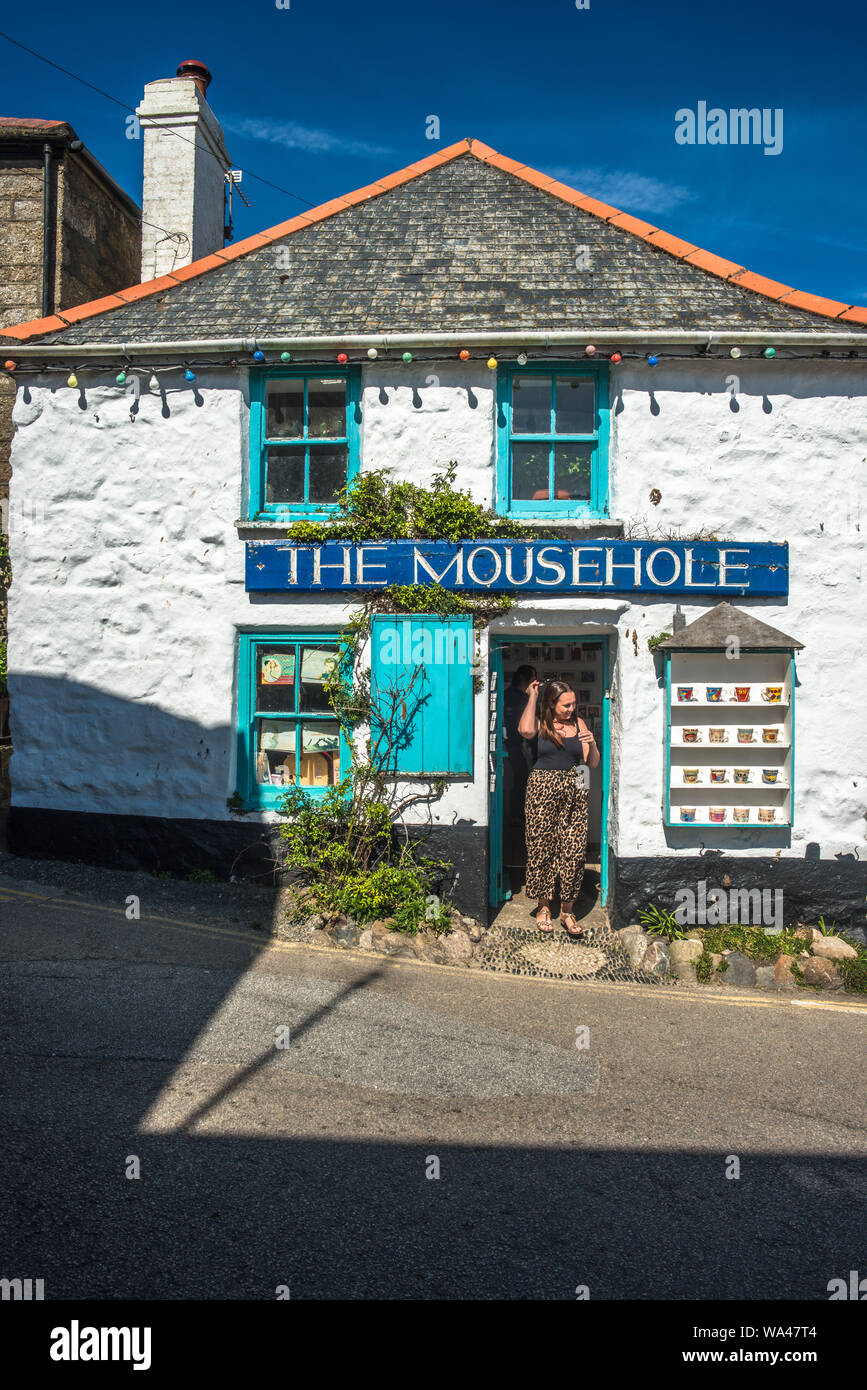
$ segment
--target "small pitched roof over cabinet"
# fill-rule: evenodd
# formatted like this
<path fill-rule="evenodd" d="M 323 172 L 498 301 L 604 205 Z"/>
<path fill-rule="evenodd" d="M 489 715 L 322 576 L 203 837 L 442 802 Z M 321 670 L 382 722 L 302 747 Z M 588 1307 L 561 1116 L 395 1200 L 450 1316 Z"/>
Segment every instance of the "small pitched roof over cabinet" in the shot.
<path fill-rule="evenodd" d="M 790 651 L 802 649 L 804 644 L 724 601 L 655 647 L 657 651 L 691 651 L 724 649 L 732 637 L 737 637 L 742 649 L 752 649 Z"/>

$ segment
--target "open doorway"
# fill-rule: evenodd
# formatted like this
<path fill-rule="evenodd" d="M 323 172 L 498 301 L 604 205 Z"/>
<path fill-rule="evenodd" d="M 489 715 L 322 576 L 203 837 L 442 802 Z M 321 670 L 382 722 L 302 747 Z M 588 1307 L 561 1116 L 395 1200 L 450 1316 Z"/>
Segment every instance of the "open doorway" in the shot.
<path fill-rule="evenodd" d="M 599 767 L 590 771 L 589 826 L 585 876 L 575 913 L 579 920 L 605 907 L 608 896 L 607 812 L 609 776 L 608 699 L 609 646 L 607 637 L 563 637 L 548 634 L 531 638 L 491 638 L 491 664 L 489 742 L 490 905 L 495 912 L 509 899 L 518 904 L 523 898 L 527 860 L 523 808 L 526 780 L 532 765 L 532 749 L 516 732 L 529 666 L 540 680 L 559 679 L 568 681 L 576 690 L 577 712 L 591 728 L 601 755 Z"/>

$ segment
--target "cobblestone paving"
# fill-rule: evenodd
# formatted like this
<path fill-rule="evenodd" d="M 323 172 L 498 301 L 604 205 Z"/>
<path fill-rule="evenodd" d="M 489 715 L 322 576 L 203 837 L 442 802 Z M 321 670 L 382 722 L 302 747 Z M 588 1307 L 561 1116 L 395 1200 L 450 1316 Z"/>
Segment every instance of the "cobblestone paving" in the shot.
<path fill-rule="evenodd" d="M 532 923 L 527 926 L 496 922 L 482 940 L 480 951 L 481 969 L 556 979 L 579 980 L 593 978 L 604 980 L 619 980 L 653 984 L 663 983 L 663 979 L 632 969 L 617 937 L 605 921 L 592 925 L 585 921 L 581 923 L 585 934 L 581 940 L 574 941 L 567 937 L 562 927 L 555 923 L 554 936 L 545 940 Z"/>

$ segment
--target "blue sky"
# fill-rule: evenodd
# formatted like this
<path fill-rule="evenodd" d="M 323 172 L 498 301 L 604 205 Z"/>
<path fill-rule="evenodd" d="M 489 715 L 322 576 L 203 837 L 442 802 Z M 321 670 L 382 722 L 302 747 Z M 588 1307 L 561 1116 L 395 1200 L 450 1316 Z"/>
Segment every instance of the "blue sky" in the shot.
<path fill-rule="evenodd" d="M 272 0 L 165 2 L 126 7 L 93 0 L 83 9 L 44 0 L 38 7 L 15 6 L 0 22 L 3 31 L 134 107 L 149 79 L 172 76 L 180 59 L 200 58 L 214 73 L 208 99 L 222 122 L 252 208 L 236 207 L 235 240 L 397 169 L 467 135 L 761 274 L 817 294 L 867 305 L 867 96 L 864 78 L 867 10 L 849 0 L 703 3 L 593 0 L 582 10 L 571 0 L 291 0 L 284 10 Z M 124 110 L 0 39 L 0 114 L 65 119 L 130 195 L 141 201 L 141 142 L 127 139 Z M 782 110 L 782 150 L 766 155 L 762 145 L 676 143 L 676 113 L 705 101 L 708 108 Z M 427 117 L 439 117 L 441 140 L 426 139 Z M 254 180 L 253 172 L 290 192 L 282 194 Z"/>

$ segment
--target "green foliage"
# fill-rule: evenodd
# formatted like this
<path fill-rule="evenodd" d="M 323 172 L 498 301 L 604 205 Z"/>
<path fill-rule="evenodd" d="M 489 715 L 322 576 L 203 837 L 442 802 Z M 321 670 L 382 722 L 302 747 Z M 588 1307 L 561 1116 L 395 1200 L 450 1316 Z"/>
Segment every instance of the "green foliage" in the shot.
<path fill-rule="evenodd" d="M 787 927 L 779 934 L 770 935 L 761 927 L 736 924 L 722 924 L 718 926 L 702 928 L 699 933 L 708 952 L 721 953 L 725 950 L 737 950 L 758 964 L 770 964 L 782 953 L 795 956 L 806 947 L 804 939 L 796 935 L 793 927 Z"/>
<path fill-rule="evenodd" d="M 828 925 L 825 924 L 824 917 L 820 915 L 817 926 L 823 936 L 838 936 L 840 935 L 836 929 L 836 921 Z"/>
<path fill-rule="evenodd" d="M 218 881 L 212 871 L 208 869 L 194 869 L 188 876 L 188 881 L 193 883 L 208 884 L 216 883 Z"/>
<path fill-rule="evenodd" d="M 860 993 L 867 993 L 867 950 L 857 942 L 850 942 L 858 951 L 858 956 L 854 958 L 842 959 L 837 962 L 846 989 L 851 992 Z"/>
<path fill-rule="evenodd" d="M 243 799 L 239 792 L 235 791 L 231 796 L 226 799 L 226 804 L 227 808 L 231 813 L 239 815 L 244 815 L 248 813 L 248 809 L 245 804 Z"/>
<path fill-rule="evenodd" d="M 7 692 L 7 642 L 5 632 L 0 638 L 0 696 L 5 696 Z"/>
<path fill-rule="evenodd" d="M 645 909 L 641 910 L 638 914 L 639 920 L 646 926 L 649 935 L 668 939 L 668 941 L 685 939 L 685 933 L 680 927 L 672 913 L 651 904 Z"/>
<path fill-rule="evenodd" d="M 668 639 L 672 634 L 668 631 L 664 631 L 647 639 L 647 644 L 649 651 L 654 652 L 657 647 L 664 641 Z"/>
<path fill-rule="evenodd" d="M 486 625 L 493 618 L 506 612 L 512 607 L 513 599 L 509 593 L 464 594 L 444 589 L 438 585 L 390 585 L 377 592 L 371 600 L 376 608 L 387 612 L 430 613 L 440 616 L 472 616 L 476 626 Z"/>
<path fill-rule="evenodd" d="M 395 480 L 388 469 L 363 471 L 338 493 L 338 509 L 326 523 L 296 522 L 288 527 L 287 536 L 296 542 L 318 544 L 341 540 L 356 542 L 405 539 L 457 541 L 494 538 L 519 539 L 536 533 L 512 519 L 497 516 L 474 501 L 469 492 L 453 488 L 458 464 L 452 460 L 444 473 L 434 474 L 429 489 L 408 481 Z"/>
<path fill-rule="evenodd" d="M 701 955 L 695 963 L 696 978 L 701 983 L 708 983 L 715 968 L 710 953 L 705 946 Z"/>

